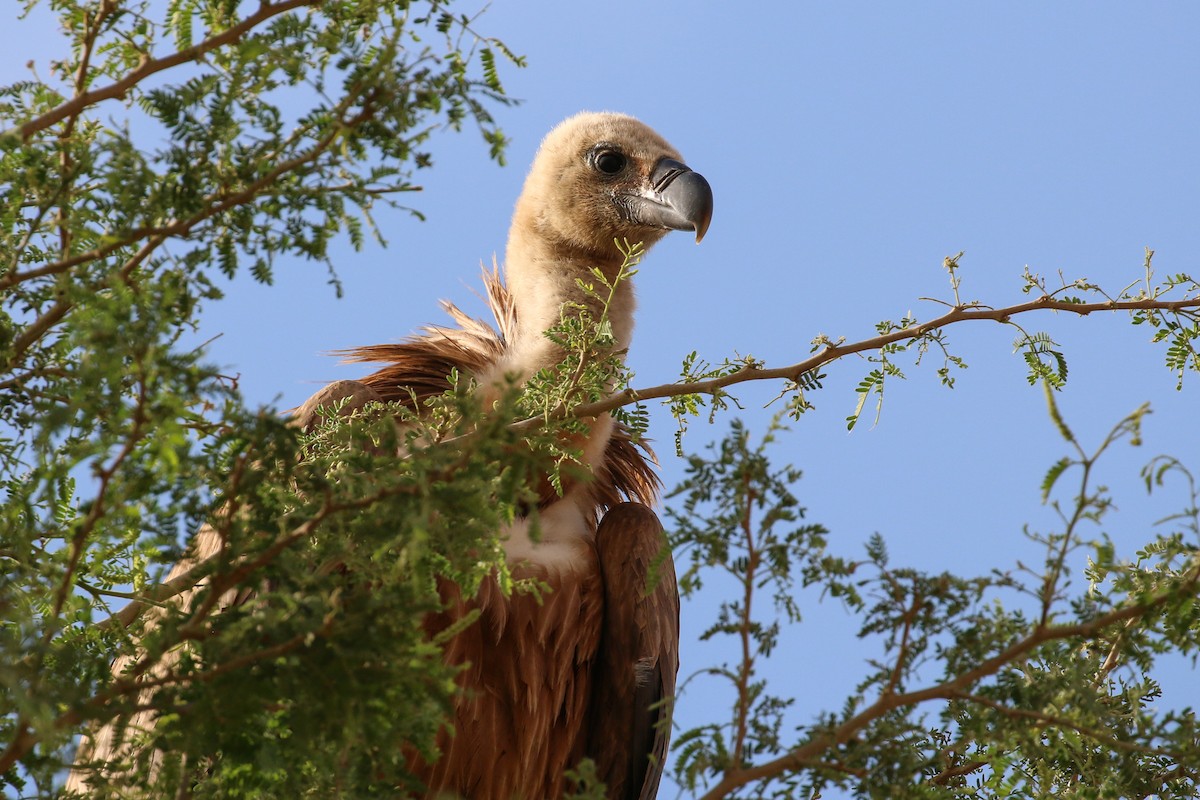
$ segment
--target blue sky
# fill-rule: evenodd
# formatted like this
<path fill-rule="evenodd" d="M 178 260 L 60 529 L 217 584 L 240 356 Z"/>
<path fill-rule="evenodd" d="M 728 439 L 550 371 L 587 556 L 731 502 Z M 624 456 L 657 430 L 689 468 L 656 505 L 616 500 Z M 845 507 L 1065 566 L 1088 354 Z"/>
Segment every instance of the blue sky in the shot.
<path fill-rule="evenodd" d="M 1141 276 L 1145 247 L 1154 248 L 1157 275 L 1200 270 L 1200 5 L 1189 3 L 884 2 L 732 4 L 611 1 L 605 5 L 497 0 L 476 25 L 528 57 L 529 68 L 502 71 L 508 92 L 523 103 L 496 113 L 511 142 L 508 168 L 495 166 L 472 134 L 438 139 L 434 169 L 419 175 L 426 190 L 410 200 L 428 219 L 380 214 L 391 248 L 338 252 L 346 298 L 336 300 L 319 264 L 281 264 L 272 289 L 239 277 L 205 319 L 213 359 L 228 366 L 252 401 L 294 406 L 327 380 L 360 374 L 323 354 L 339 347 L 395 340 L 440 317 L 435 300 L 446 297 L 477 313 L 478 265 L 503 252 L 511 208 L 540 137 L 562 118 L 583 109 L 631 112 L 659 130 L 714 187 L 716 210 L 708 238 L 698 247 L 685 235 L 670 236 L 649 255 L 638 278 L 639 318 L 630 360 L 643 386 L 671 381 L 690 350 L 714 362 L 739 352 L 778 366 L 802 360 L 814 335 L 866 339 L 879 320 L 935 316 L 940 309 L 920 297 L 951 297 L 942 259 L 963 249 L 961 295 L 996 307 L 1023 301 L 1021 271 L 1090 279 L 1114 293 Z M 948 330 L 954 351 L 969 363 L 952 392 L 940 387 L 932 364 L 905 368 L 909 381 L 890 385 L 880 422 L 847 433 L 844 419 L 855 407 L 854 387 L 870 367 L 857 359 L 832 365 L 815 407 L 774 447 L 775 458 L 805 470 L 797 491 L 813 520 L 831 528 L 831 550 L 855 557 L 872 532 L 886 536 L 895 564 L 976 574 L 1041 558 L 1022 536 L 1022 525 L 1047 531 L 1054 517 L 1038 500 L 1041 476 L 1067 449 L 1048 421 L 1040 389 L 1027 385 L 1011 327 L 975 323 Z M 1062 345 L 1072 370 L 1059 406 L 1081 441 L 1095 445 L 1115 422 L 1145 401 L 1154 404 L 1141 448 L 1119 447 L 1100 466 L 1100 480 L 1113 488 L 1119 509 L 1103 525 L 1125 556 L 1151 538 L 1151 523 L 1184 505 L 1181 492 L 1145 500 L 1138 469 L 1158 452 L 1178 455 L 1200 471 L 1196 377 L 1180 393 L 1146 331 L 1117 316 L 1061 317 L 1044 314 L 1025 319 L 1026 327 L 1047 331 Z M 795 723 L 840 706 L 877 644 L 857 641 L 853 621 L 840 607 L 804 595 L 805 623 L 789 631 L 774 659 L 775 691 L 796 696 Z M 1 22 L 0 77 L 10 83 L 31 57 L 44 67 L 56 45 Z M 684 674 L 734 654 L 688 642 L 705 620 L 707 601 L 685 605 Z M 683 465 L 671 454 L 672 420 L 656 410 L 653 426 L 668 486 L 680 479 Z M 740 416 L 761 428 L 777 385 L 746 387 Z M 1194 673 L 1178 667 L 1163 702 L 1175 707 L 1200 703 Z M 716 694 L 681 699 L 684 725 L 708 718 Z M 697 450 L 729 428 L 724 415 L 711 427 L 694 423 L 685 445 Z"/>

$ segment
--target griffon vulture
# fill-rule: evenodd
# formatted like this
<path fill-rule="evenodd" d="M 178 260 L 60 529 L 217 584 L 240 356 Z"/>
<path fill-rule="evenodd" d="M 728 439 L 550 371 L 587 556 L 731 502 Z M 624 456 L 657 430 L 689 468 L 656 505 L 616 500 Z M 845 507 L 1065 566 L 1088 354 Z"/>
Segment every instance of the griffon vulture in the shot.
<path fill-rule="evenodd" d="M 563 772 L 591 756 L 611 798 L 652 798 L 656 794 L 669 735 L 669 719 L 678 663 L 678 597 L 670 557 L 656 585 L 647 586 L 647 577 L 661 547 L 661 525 L 649 507 L 657 498 L 658 482 L 648 458 L 607 414 L 590 420 L 581 450 L 594 479 L 544 494 L 539 510 L 542 538 L 534 544 L 522 519 L 506 532 L 506 555 L 516 575 L 538 577 L 552 588 L 540 601 L 526 595 L 506 596 L 488 581 L 474 598 L 460 598 L 453 586 L 442 587 L 447 610 L 426 620 L 431 633 L 445 628 L 470 607 L 482 611 L 478 621 L 450 641 L 444 655 L 451 663 L 466 664 L 452 731 L 440 737 L 441 758 L 430 765 L 413 756 L 409 764 L 435 797 L 456 795 L 473 800 L 537 800 L 561 796 L 568 787 Z M 613 240 L 622 239 L 651 246 L 671 230 L 692 231 L 700 241 L 713 213 L 710 187 L 661 136 L 634 118 L 612 113 L 584 113 L 567 119 L 545 136 L 515 207 L 506 253 L 504 282 L 495 272 L 485 273 L 486 292 L 498 330 L 445 305 L 459 327 L 431 327 L 404 342 L 351 349 L 349 360 L 384 364 L 362 381 L 342 381 L 328 386 L 297 410 L 297 421 L 308 425 L 319 406 L 348 397 L 353 408 L 373 399 L 414 403 L 448 389 L 451 370 L 474 377 L 483 393 L 507 380 L 521 380 L 560 361 L 563 354 L 543 332 L 558 323 L 564 304 L 595 304 L 576 285 L 595 267 L 614 279 L 624 260 Z M 634 295 L 628 280 L 620 282 L 608 311 L 618 352 L 629 346 L 633 328 Z M 92 757 L 104 755 L 106 728 L 92 746 Z M 84 789 L 77 771 L 68 787 Z"/>

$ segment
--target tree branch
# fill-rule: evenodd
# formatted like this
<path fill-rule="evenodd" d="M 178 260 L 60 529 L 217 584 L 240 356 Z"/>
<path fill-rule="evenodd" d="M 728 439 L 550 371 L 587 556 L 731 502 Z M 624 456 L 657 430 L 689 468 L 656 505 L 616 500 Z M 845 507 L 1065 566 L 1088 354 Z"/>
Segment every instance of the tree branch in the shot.
<path fill-rule="evenodd" d="M 953 698 L 987 707 L 1011 719 L 1033 724 L 1043 728 L 1062 728 L 1075 731 L 1086 737 L 1102 743 L 1107 747 L 1132 752 L 1156 755 L 1164 755 L 1177 760 L 1182 758 L 1182 754 L 1146 746 L 1112 737 L 1108 731 L 1084 726 L 1069 718 L 1058 715 L 1010 707 L 989 698 L 967 692 L 960 692 Z"/>
<path fill-rule="evenodd" d="M 124 238 L 59 261 L 19 273 L 12 272 L 0 279 L 0 290 L 36 278 L 61 273 L 77 265 L 98 261 L 117 251 L 144 239 L 150 240 L 131 258 L 142 262 L 148 254 L 147 248 L 155 248 L 171 237 L 185 237 L 198 225 L 226 211 L 255 199 L 266 189 L 276 183 L 280 177 L 315 160 L 327 151 L 345 129 L 356 127 L 372 115 L 368 110 L 347 120 L 343 120 L 307 150 L 291 159 L 279 163 L 261 177 L 241 190 L 230 194 L 215 192 L 206 197 L 201 205 L 203 210 L 189 218 L 173 220 L 164 225 L 130 230 Z M 340 104 L 339 111 L 344 111 L 356 95 L 350 95 Z M 67 301 L 60 301 L 56 309 Z"/>
<path fill-rule="evenodd" d="M 769 780 L 817 761 L 826 750 L 851 739 L 856 733 L 894 709 L 934 700 L 958 699 L 975 683 L 992 675 L 1037 647 L 1051 641 L 1075 638 L 1089 638 L 1111 626 L 1144 616 L 1178 596 L 1180 588 L 1194 595 L 1200 578 L 1200 562 L 1191 567 L 1190 574 L 1175 591 L 1163 591 L 1143 602 L 1129 604 L 1086 622 L 1048 626 L 1037 626 L 1026 636 L 991 658 L 947 681 L 921 690 L 900 694 L 883 694 L 870 706 L 828 732 L 817 736 L 783 756 L 746 769 L 728 773 L 700 800 L 720 800 L 738 788 L 754 781 Z"/>
<path fill-rule="evenodd" d="M 19 136 L 24 143 L 35 134 L 63 120 L 78 114 L 87 107 L 106 100 L 123 98 L 128 91 L 150 76 L 188 62 L 197 60 L 206 53 L 237 41 L 247 33 L 273 17 L 302 7 L 319 5 L 319 0 L 283 0 L 277 3 L 263 3 L 256 12 L 238 24 L 193 46 L 161 58 L 147 60 L 120 80 L 108 85 L 79 95 L 48 112 L 13 129 L 0 133 L 0 137 Z"/>
<path fill-rule="evenodd" d="M 743 766 L 745 743 L 751 706 L 749 683 L 754 670 L 755 653 L 752 648 L 751 630 L 754 623 L 752 615 L 752 604 L 760 556 L 756 545 L 752 523 L 752 510 L 756 496 L 749 471 L 745 472 L 742 489 L 745 507 L 741 522 L 742 535 L 746 546 L 746 564 L 744 573 L 740 577 L 743 587 L 743 604 L 738 629 L 738 635 L 741 647 L 742 662 L 738 671 L 736 685 L 737 691 L 736 722 L 734 746 L 730 760 L 731 769 L 738 770 Z"/>
<path fill-rule="evenodd" d="M 1036 311 L 1047 310 L 1067 312 L 1083 316 L 1102 311 L 1200 311 L 1200 297 L 1169 301 L 1151 299 L 1079 303 L 1042 297 L 1029 302 L 1000 308 L 990 308 L 975 304 L 954 307 L 945 314 L 928 322 L 849 344 L 829 343 L 816 355 L 792 365 L 769 369 L 751 365 L 728 374 L 700 381 L 670 383 L 642 389 L 631 388 L 613 394 L 603 400 L 578 406 L 569 412 L 576 417 L 593 417 L 634 402 L 692 394 L 713 394 L 729 386 L 754 381 L 783 379 L 797 381 L 805 374 L 848 355 L 877 350 L 892 344 L 918 339 L 942 327 L 968 321 L 1008 322 L 1009 318 Z M 515 424 L 518 430 L 526 430 L 540 426 L 544 421 L 540 418 L 527 418 Z"/>
<path fill-rule="evenodd" d="M 120 275 L 127 280 L 131 272 L 171 236 L 187 236 L 194 227 L 229 209 L 252 201 L 281 176 L 315 160 L 325 153 L 345 130 L 354 128 L 371 117 L 372 112 L 368 109 L 347 120 L 343 120 L 307 150 L 294 158 L 280 163 L 261 177 L 240 191 L 226 195 L 215 193 L 209 197 L 204 210 L 185 220 L 176 220 L 164 226 L 133 231 L 127 238 L 48 265 L 21 273 L 10 273 L 0 279 L 0 290 L 30 279 L 63 272 L 76 265 L 99 260 L 144 238 L 149 239 L 121 268 Z M 8 359 L 10 364 L 16 363 L 33 344 L 72 310 L 74 304 L 65 298 L 59 300 L 25 329 L 14 342 Z M 349 105 L 350 95 L 342 102 L 342 110 Z"/>

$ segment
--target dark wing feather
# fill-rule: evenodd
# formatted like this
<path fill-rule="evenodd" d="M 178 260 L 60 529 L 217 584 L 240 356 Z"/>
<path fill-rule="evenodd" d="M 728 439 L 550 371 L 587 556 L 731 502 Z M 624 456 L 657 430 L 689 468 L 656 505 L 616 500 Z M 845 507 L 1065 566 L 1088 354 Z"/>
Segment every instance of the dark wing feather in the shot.
<path fill-rule="evenodd" d="M 598 776 L 606 783 L 609 797 L 624 800 L 648 800 L 656 796 L 669 742 L 672 706 L 678 667 L 679 603 L 674 567 L 659 520 L 651 509 L 636 503 L 618 504 L 606 514 L 597 531 L 597 544 L 605 595 L 604 621 L 599 654 L 594 667 L 592 703 L 589 709 L 588 754 L 596 764 Z"/>

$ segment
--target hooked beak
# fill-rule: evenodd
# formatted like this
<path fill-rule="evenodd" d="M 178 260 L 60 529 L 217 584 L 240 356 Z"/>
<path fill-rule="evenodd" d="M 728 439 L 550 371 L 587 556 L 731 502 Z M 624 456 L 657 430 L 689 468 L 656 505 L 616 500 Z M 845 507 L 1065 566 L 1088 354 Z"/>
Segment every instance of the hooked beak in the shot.
<path fill-rule="evenodd" d="M 650 176 L 649 185 L 642 192 L 621 197 L 619 204 L 632 222 L 674 230 L 695 230 L 697 244 L 702 240 L 710 224 L 713 210 L 713 194 L 710 186 L 704 177 L 678 161 L 663 157 L 656 165 Z"/>

